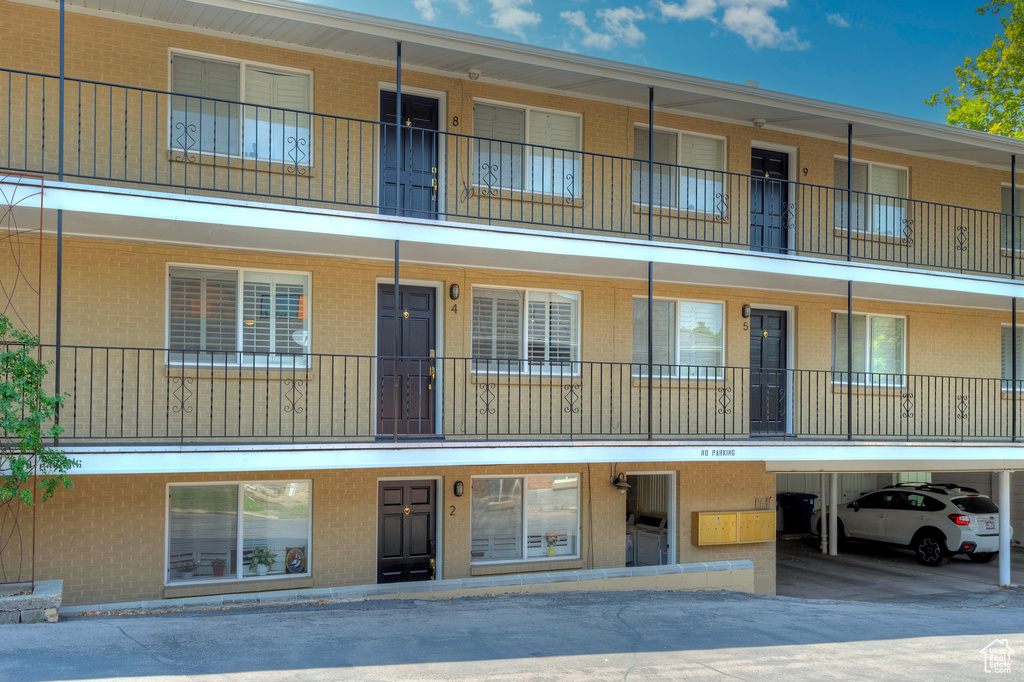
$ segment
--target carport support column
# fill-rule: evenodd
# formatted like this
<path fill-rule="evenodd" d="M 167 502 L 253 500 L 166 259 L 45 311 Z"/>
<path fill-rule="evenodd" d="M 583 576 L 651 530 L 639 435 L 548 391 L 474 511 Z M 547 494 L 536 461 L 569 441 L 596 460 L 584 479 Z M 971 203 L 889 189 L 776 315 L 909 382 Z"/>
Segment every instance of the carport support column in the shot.
<path fill-rule="evenodd" d="M 828 527 L 828 552 L 830 556 L 837 556 L 838 542 L 837 526 L 838 488 L 838 473 L 830 473 L 830 479 Z"/>
<path fill-rule="evenodd" d="M 829 533 L 827 515 L 827 474 L 821 472 L 819 481 L 820 515 L 820 552 L 827 555 L 828 549 L 828 537 Z"/>
<path fill-rule="evenodd" d="M 1008 589 L 1011 585 L 1011 550 L 1010 546 L 1011 534 L 1010 522 L 1011 518 L 1011 506 L 1010 485 L 1011 471 L 999 471 L 998 492 L 999 520 L 999 586 Z"/>

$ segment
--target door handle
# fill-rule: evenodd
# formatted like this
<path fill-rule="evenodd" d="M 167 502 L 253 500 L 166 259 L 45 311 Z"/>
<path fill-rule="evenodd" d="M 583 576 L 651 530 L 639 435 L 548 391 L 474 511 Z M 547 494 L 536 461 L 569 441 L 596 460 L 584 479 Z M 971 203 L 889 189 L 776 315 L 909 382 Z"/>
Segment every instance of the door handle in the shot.
<path fill-rule="evenodd" d="M 430 366 L 428 372 L 430 380 L 428 383 L 428 390 L 432 390 L 433 388 L 432 384 L 436 376 L 436 370 L 434 366 Z"/>
<path fill-rule="evenodd" d="M 430 567 L 431 571 L 430 580 L 435 580 L 436 566 L 436 561 L 433 557 L 430 560 Z"/>
<path fill-rule="evenodd" d="M 432 167 L 431 170 L 433 176 L 431 180 L 432 193 L 431 200 L 436 202 L 437 196 L 438 183 L 437 180 L 437 167 Z"/>

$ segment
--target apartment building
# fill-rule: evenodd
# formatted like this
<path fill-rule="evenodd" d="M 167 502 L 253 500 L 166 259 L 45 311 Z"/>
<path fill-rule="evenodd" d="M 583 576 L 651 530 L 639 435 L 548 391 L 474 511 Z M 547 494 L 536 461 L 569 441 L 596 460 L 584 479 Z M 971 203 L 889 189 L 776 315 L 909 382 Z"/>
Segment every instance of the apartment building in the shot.
<path fill-rule="evenodd" d="M 744 559 L 754 563 L 752 589 L 771 595 L 775 584 L 774 513 L 778 473 L 979 472 L 996 477 L 1004 511 L 1020 462 L 1024 333 L 1012 325 L 1024 231 L 1010 166 L 1019 141 L 709 80 L 289 2 L 155 0 L 145 3 L 67 0 L 63 17 L 55 2 L 0 0 L 0 166 L 8 219 L 40 230 L 10 231 L 1 278 L 9 305 L 39 328 L 54 390 L 66 394 L 59 445 L 82 462 L 74 484 L 36 512 L 35 576 L 64 579 L 65 603 L 82 604 L 249 591 Z"/>

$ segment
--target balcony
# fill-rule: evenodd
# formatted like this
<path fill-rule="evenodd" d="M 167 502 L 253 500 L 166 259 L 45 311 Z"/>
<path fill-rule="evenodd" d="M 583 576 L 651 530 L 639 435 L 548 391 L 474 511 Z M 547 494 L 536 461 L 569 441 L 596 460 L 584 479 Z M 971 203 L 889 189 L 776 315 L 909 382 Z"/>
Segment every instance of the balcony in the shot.
<path fill-rule="evenodd" d="M 63 123 L 63 176 L 87 183 L 157 189 L 165 192 L 228 197 L 402 215 L 427 220 L 527 226 L 537 229 L 706 245 L 771 254 L 784 253 L 937 271 L 1010 277 L 1024 230 L 1021 218 L 994 211 L 669 164 L 403 127 L 400 145 L 394 124 L 182 95 L 66 78 L 63 118 L 59 109 L 59 78 L 47 75 L 0 69 L 0 97 L 9 104 L 0 113 L 0 168 L 55 176 L 59 169 L 60 128 Z M 396 162 L 400 146 L 403 162 L 399 173 Z"/>
<path fill-rule="evenodd" d="M 277 355 L 136 348 L 63 346 L 60 351 L 60 390 L 67 395 L 60 416 L 63 443 L 270 443 L 357 442 L 446 440 L 458 442 L 704 440 L 791 442 L 795 439 L 833 441 L 848 439 L 900 442 L 1010 442 L 1024 415 L 1008 381 L 993 378 L 838 372 L 823 370 L 751 370 L 747 368 L 653 365 L 653 384 L 646 365 L 616 362 L 501 360 L 474 358 L 398 358 L 398 382 L 393 379 L 396 358 L 352 355 Z M 56 360 L 56 348 L 42 347 L 43 360 Z"/>

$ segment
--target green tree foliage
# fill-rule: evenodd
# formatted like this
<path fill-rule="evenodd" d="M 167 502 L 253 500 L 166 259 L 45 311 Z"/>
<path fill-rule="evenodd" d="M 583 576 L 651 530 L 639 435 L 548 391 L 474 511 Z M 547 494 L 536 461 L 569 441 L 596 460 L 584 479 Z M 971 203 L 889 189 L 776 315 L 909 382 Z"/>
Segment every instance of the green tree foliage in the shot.
<path fill-rule="evenodd" d="M 48 370 L 48 364 L 36 359 L 38 339 L 27 332 L 14 328 L 7 317 L 0 315 L 0 504 L 19 501 L 31 506 L 33 498 L 31 488 L 27 485 L 35 470 L 41 501 L 48 500 L 59 487 L 72 488 L 72 483 L 67 473 L 81 463 L 66 456 L 63 452 L 46 446 L 44 441 L 58 436 L 63 430 L 54 423 L 56 411 L 62 403 L 62 397 L 48 395 L 42 384 Z"/>
<path fill-rule="evenodd" d="M 948 86 L 924 101 L 933 107 L 943 103 L 948 109 L 946 120 L 951 125 L 1017 138 L 1024 139 L 1024 18 L 1024 0 L 992 0 L 975 10 L 980 14 L 1001 14 L 1002 33 L 995 36 L 992 46 L 982 51 L 976 59 L 967 58 L 962 66 L 956 68 L 955 73 L 958 83 L 958 92 L 952 92 Z"/>

